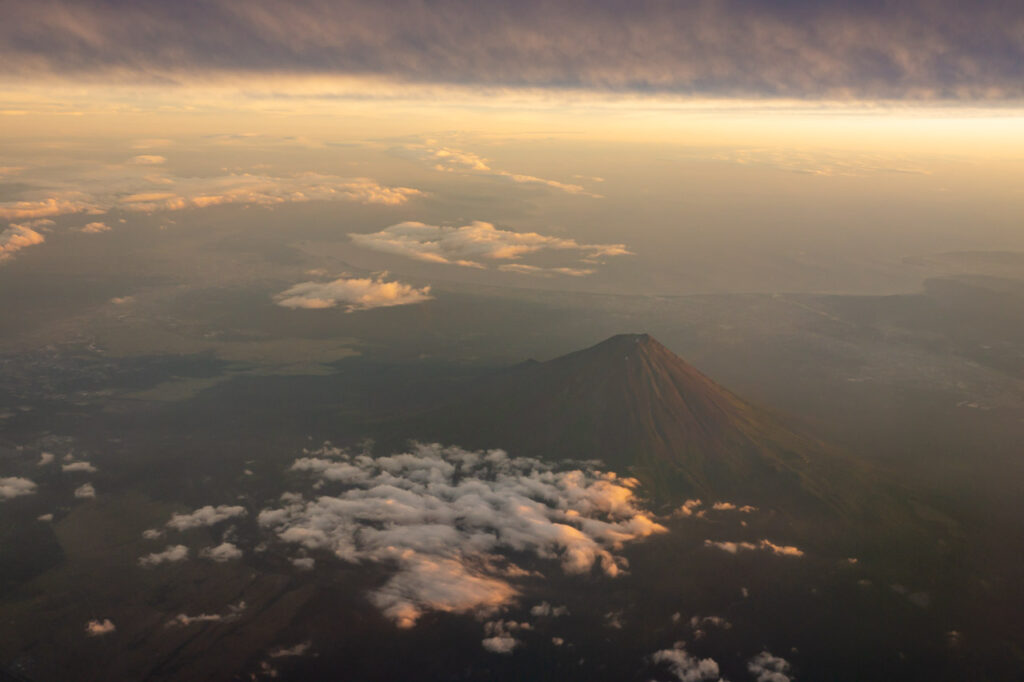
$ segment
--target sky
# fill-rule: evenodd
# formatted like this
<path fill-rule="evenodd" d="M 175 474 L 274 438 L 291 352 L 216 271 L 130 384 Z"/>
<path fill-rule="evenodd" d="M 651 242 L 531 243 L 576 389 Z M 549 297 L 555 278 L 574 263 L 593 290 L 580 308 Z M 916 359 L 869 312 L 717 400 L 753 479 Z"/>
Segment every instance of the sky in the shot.
<path fill-rule="evenodd" d="M 0 277 L 12 280 L 43 272 L 128 272 L 125 254 L 170 278 L 222 286 L 263 276 L 283 282 L 273 299 L 284 307 L 356 312 L 383 305 L 412 305 L 436 299 L 438 283 L 661 295 L 716 292 L 789 291 L 876 293 L 915 290 L 932 271 L 908 265 L 944 252 L 1022 250 L 1024 152 L 1024 6 L 1014 2 L 744 0 L 593 2 L 202 2 L 2 1 L 0 56 Z"/>

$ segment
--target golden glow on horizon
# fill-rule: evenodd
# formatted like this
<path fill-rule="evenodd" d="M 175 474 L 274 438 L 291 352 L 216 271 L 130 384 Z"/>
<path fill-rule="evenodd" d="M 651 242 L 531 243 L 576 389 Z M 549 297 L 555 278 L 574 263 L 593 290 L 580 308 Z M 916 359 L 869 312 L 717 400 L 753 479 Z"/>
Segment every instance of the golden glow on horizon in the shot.
<path fill-rule="evenodd" d="M 815 147 L 1010 159 L 1024 157 L 1024 105 L 981 108 L 962 105 L 780 100 L 728 100 L 659 95 L 645 96 L 565 90 L 523 90 L 414 86 L 380 80 L 262 77 L 241 81 L 208 82 L 179 86 L 48 83 L 44 85 L 6 84 L 0 96 L 1 137 L 152 136 L 184 136 L 223 132 L 243 132 L 336 138 L 341 131 L 347 138 L 399 136 L 454 129 L 477 136 L 527 136 L 583 140 L 680 143 L 701 146 L 737 145 Z"/>

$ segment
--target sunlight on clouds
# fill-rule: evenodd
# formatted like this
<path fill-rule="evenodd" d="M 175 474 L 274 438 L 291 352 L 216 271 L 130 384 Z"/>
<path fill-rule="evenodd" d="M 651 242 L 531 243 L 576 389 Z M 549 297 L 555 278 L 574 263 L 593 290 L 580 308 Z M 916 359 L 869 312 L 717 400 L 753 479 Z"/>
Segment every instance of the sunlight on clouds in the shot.
<path fill-rule="evenodd" d="M 44 243 L 45 237 L 38 232 L 24 225 L 13 224 L 0 233 L 0 263 L 13 257 L 15 253 L 27 247 Z"/>
<path fill-rule="evenodd" d="M 282 307 L 297 309 L 323 309 L 343 306 L 347 313 L 368 310 L 375 308 L 408 305 L 432 300 L 429 286 L 419 288 L 397 281 L 386 281 L 381 278 L 349 278 L 343 277 L 329 282 L 305 282 L 294 285 L 274 297 L 275 302 Z"/>
<path fill-rule="evenodd" d="M 757 543 L 748 542 L 714 541 L 709 539 L 704 541 L 704 546 L 718 549 L 731 554 L 736 554 L 741 551 L 764 550 L 780 556 L 800 557 L 804 555 L 803 551 L 794 546 L 777 545 L 766 539 L 763 539 Z"/>
<path fill-rule="evenodd" d="M 482 269 L 487 266 L 480 260 L 515 260 L 525 255 L 547 250 L 577 252 L 583 260 L 631 254 L 623 244 L 585 244 L 572 239 L 544 235 L 534 232 L 516 232 L 497 228 L 491 223 L 480 221 L 457 227 L 432 225 L 410 221 L 393 225 L 375 233 L 366 234 L 350 233 L 352 240 L 360 246 L 377 251 L 399 255 L 422 261 Z M 524 273 L 554 273 L 580 276 L 591 273 L 592 269 L 550 268 L 517 264 L 516 268 L 502 266 L 505 271 Z"/>
<path fill-rule="evenodd" d="M 90 620 L 85 626 L 85 631 L 87 636 L 94 637 L 102 636 L 110 634 L 116 631 L 116 625 L 109 619 L 104 619 L 102 620 Z"/>
<path fill-rule="evenodd" d="M 501 451 L 475 452 L 435 445 L 417 445 L 413 451 L 388 457 L 353 456 L 327 447 L 296 460 L 291 469 L 312 474 L 332 492 L 307 500 L 301 494 L 287 493 L 282 497 L 283 506 L 261 510 L 258 521 L 281 541 L 308 551 L 327 551 L 348 562 L 374 561 L 395 564 L 397 571 L 387 583 L 371 592 L 370 600 L 401 627 L 411 627 L 426 610 L 490 613 L 515 600 L 519 592 L 513 580 L 526 572 L 504 555 L 511 551 L 558 563 L 565 574 L 586 574 L 596 569 L 608 577 L 620 576 L 628 564 L 618 552 L 625 544 L 667 530 L 640 509 L 634 490 L 638 482 L 589 469 L 559 470 L 536 459 L 510 457 Z"/>
<path fill-rule="evenodd" d="M 601 198 L 601 195 L 589 192 L 583 186 L 490 167 L 490 161 L 472 152 L 441 146 L 434 140 L 428 140 L 423 144 L 408 144 L 404 149 L 422 160 L 432 163 L 435 170 L 447 172 L 462 172 L 488 175 L 507 179 L 519 184 L 533 184 L 542 185 L 568 193 L 582 195 L 594 198 Z"/>

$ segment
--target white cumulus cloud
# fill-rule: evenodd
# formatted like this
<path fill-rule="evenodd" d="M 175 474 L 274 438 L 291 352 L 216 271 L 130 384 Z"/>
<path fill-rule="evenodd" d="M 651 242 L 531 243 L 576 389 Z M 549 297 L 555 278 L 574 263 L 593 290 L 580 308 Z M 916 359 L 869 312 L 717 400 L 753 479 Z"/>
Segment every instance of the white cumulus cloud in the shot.
<path fill-rule="evenodd" d="M 773 655 L 767 651 L 762 651 L 748 662 L 747 669 L 755 678 L 757 682 L 789 682 L 793 679 L 789 676 L 790 664 L 784 659 Z"/>
<path fill-rule="evenodd" d="M 275 296 L 274 299 L 278 305 L 289 308 L 318 309 L 332 308 L 343 306 L 347 312 L 361 311 L 376 308 L 415 304 L 432 299 L 429 286 L 419 288 L 397 281 L 386 281 L 380 278 L 347 278 L 343 277 L 329 282 L 305 282 L 297 284 Z"/>
<path fill-rule="evenodd" d="M 584 574 L 595 570 L 614 578 L 627 568 L 626 559 L 617 553 L 625 543 L 667 530 L 641 509 L 634 491 L 637 482 L 585 467 L 565 470 L 531 458 L 512 458 L 502 451 L 472 452 L 453 447 L 419 444 L 410 452 L 384 457 L 354 456 L 327 448 L 295 461 L 293 470 L 312 473 L 325 493 L 308 500 L 294 493 L 284 496 L 281 506 L 261 510 L 258 521 L 281 541 L 298 547 L 301 552 L 324 550 L 347 562 L 382 561 L 397 568 L 390 580 L 369 594 L 370 600 L 401 627 L 410 627 L 427 610 L 488 614 L 513 601 L 519 593 L 514 580 L 526 572 L 505 556 L 512 551 L 557 563 L 566 574 Z"/>
<path fill-rule="evenodd" d="M 143 566 L 153 566 L 165 563 L 173 563 L 183 561 L 188 557 L 189 551 L 187 547 L 183 545 L 169 545 L 161 552 L 157 552 L 151 553 L 139 559 L 139 564 Z"/>
<path fill-rule="evenodd" d="M 214 547 L 205 548 L 200 551 L 200 556 L 221 563 L 240 558 L 243 556 L 243 552 L 236 546 L 228 541 Z"/>
<path fill-rule="evenodd" d="M 654 663 L 666 666 L 679 682 L 699 682 L 703 680 L 720 680 L 719 664 L 711 658 L 698 659 L 690 655 L 683 647 L 683 642 L 677 642 L 673 648 L 660 650 L 654 653 L 651 658 Z"/>
<path fill-rule="evenodd" d="M 94 487 L 91 483 L 85 483 L 74 490 L 74 497 L 80 499 L 92 499 L 96 497 L 96 491 Z"/>
<path fill-rule="evenodd" d="M 764 550 L 780 556 L 786 556 L 799 557 L 804 555 L 804 552 L 795 546 L 778 545 L 766 539 L 763 539 L 757 543 L 748 542 L 714 541 L 707 539 L 703 544 L 707 547 L 716 548 L 731 554 L 736 554 L 741 551 Z"/>
<path fill-rule="evenodd" d="M 16 497 L 32 494 L 36 493 L 37 485 L 32 481 L 22 477 L 8 477 L 4 478 L 0 478 L 0 500 L 10 499 Z"/>

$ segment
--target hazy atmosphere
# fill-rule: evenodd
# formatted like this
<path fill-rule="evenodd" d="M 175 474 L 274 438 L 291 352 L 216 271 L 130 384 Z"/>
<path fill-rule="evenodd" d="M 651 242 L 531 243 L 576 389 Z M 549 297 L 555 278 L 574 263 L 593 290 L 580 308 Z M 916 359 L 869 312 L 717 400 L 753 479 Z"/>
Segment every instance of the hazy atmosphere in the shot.
<path fill-rule="evenodd" d="M 1024 7 L 1012 2 L 754 0 L 486 2 L 0 0 L 0 680 L 732 680 L 1019 680 L 1024 672 L 1024 182 Z"/>

